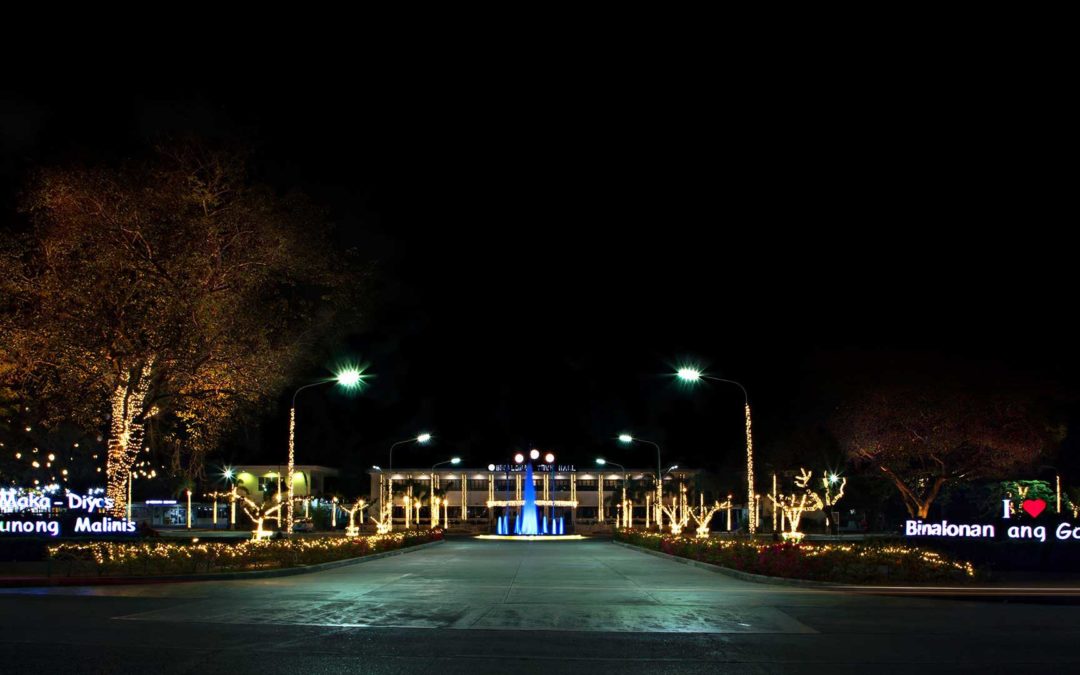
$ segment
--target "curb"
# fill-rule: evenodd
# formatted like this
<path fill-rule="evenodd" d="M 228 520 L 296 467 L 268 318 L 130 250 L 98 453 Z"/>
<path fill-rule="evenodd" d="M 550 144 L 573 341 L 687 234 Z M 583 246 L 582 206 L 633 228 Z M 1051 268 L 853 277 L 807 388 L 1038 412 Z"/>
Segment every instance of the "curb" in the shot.
<path fill-rule="evenodd" d="M 777 577 L 749 573 L 691 559 L 672 555 L 619 541 L 611 540 L 613 544 L 644 553 L 702 569 L 726 575 L 740 580 L 765 584 L 837 590 L 852 587 L 848 584 Z"/>
<path fill-rule="evenodd" d="M 318 572 L 403 554 L 441 544 L 445 541 L 441 539 L 435 541 L 357 557 L 311 565 L 277 569 L 214 573 L 209 574 L 126 577 L 35 577 L 0 579 L 0 588 L 12 588 L 62 586 L 91 586 L 197 582 L 202 581 L 223 581 L 283 577 Z"/>

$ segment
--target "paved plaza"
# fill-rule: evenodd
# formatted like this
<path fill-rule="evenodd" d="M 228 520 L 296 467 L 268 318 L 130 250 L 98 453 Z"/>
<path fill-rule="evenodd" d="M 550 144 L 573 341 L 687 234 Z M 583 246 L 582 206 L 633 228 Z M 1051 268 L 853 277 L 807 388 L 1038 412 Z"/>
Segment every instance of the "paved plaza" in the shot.
<path fill-rule="evenodd" d="M 1053 664 L 1080 663 L 1080 606 L 889 597 L 746 582 L 602 541 L 560 542 L 508 542 L 452 540 L 414 552 L 312 574 L 255 580 L 47 589 L 0 589 L 0 646 L 6 666 L 28 668 L 27 672 L 89 672 L 109 668 L 136 672 L 236 672 L 238 663 L 265 673 L 404 672 L 648 672 L 878 672 L 942 671 L 1025 672 Z"/>

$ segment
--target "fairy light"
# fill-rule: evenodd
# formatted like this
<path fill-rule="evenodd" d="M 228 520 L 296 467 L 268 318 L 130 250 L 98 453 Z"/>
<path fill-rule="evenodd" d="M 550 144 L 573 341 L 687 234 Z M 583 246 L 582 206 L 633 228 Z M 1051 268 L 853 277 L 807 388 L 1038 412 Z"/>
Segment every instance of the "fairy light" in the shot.
<path fill-rule="evenodd" d="M 350 507 L 341 506 L 342 510 L 349 514 L 349 523 L 346 529 L 346 537 L 355 537 L 359 536 L 359 528 L 355 523 L 355 514 L 360 511 L 362 523 L 363 517 L 363 511 L 368 505 L 365 499 L 360 498 Z M 333 505 L 336 512 L 337 504 L 337 499 L 335 496 Z"/>
<path fill-rule="evenodd" d="M 360 537 L 278 540 L 252 539 L 235 543 L 209 542 L 194 538 L 190 543 L 150 541 L 140 542 L 66 542 L 48 546 L 48 557 L 60 561 L 80 561 L 94 564 L 99 574 L 117 573 L 126 575 L 134 572 L 148 574 L 175 573 L 180 570 L 190 571 L 193 567 L 198 570 L 215 571 L 257 569 L 269 566 L 287 567 L 339 560 L 440 540 L 443 532 L 436 530 L 418 532 L 379 534 Z"/>
<path fill-rule="evenodd" d="M 135 459 L 141 449 L 145 429 L 144 418 L 155 414 L 153 409 L 144 412 L 143 407 L 149 390 L 154 359 L 150 358 L 142 367 L 139 378 L 133 383 L 130 379 L 130 372 L 125 370 L 112 395 L 112 412 L 106 458 L 106 495 L 113 500 L 113 512 L 116 516 L 125 512 L 127 503 L 126 484 Z"/>
<path fill-rule="evenodd" d="M 748 528 L 751 535 L 756 533 L 758 523 L 756 499 L 755 495 L 754 484 L 753 445 L 752 439 L 751 410 L 748 402 L 744 405 L 745 415 L 746 448 L 747 470 L 748 492 Z"/>
<path fill-rule="evenodd" d="M 900 569 L 911 570 L 916 574 L 950 576 L 960 575 L 968 580 L 977 576 L 977 570 L 971 562 L 952 558 L 938 552 L 907 545 L 862 543 L 826 543 L 788 542 L 781 544 L 760 544 L 752 540 L 691 538 L 647 531 L 630 530 L 616 533 L 616 537 L 647 548 L 672 552 L 682 556 L 722 565 L 729 564 L 750 572 L 756 570 L 744 568 L 747 561 L 752 565 L 766 561 L 773 554 L 792 551 L 800 558 L 821 560 L 823 564 L 816 563 L 807 570 L 834 570 L 849 567 L 851 557 L 859 559 L 861 567 L 895 566 Z M 811 571 L 808 576 L 815 576 Z"/>

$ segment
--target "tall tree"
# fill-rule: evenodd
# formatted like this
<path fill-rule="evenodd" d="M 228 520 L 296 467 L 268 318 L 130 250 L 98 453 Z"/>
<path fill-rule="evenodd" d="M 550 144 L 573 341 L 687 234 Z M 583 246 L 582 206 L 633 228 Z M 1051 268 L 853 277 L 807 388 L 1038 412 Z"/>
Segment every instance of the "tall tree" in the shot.
<path fill-rule="evenodd" d="M 1030 397 L 1013 393 L 985 393 L 979 390 L 941 384 L 937 386 L 881 387 L 861 393 L 840 409 L 832 424 L 833 430 L 842 446 L 855 463 L 872 466 L 895 485 L 911 517 L 925 518 L 943 486 L 950 481 L 1003 476 L 1034 464 L 1045 451 L 1063 436 L 1061 429 L 1052 426 L 1044 412 Z"/>
<path fill-rule="evenodd" d="M 118 166 L 71 166 L 42 170 L 30 183 L 23 201 L 29 225 L 0 247 L 0 342 L 6 346 L 7 383 L 43 402 L 48 421 L 70 420 L 107 430 L 107 493 L 122 512 L 128 474 L 148 439 L 170 457 L 174 470 L 191 476 L 200 473 L 204 456 L 239 417 L 278 393 L 295 365 L 333 327 L 340 328 L 356 315 L 340 311 L 355 300 L 359 271 L 334 250 L 327 221 L 299 195 L 281 197 L 248 179 L 243 155 L 186 142 L 159 149 L 148 159 L 128 161 Z"/>

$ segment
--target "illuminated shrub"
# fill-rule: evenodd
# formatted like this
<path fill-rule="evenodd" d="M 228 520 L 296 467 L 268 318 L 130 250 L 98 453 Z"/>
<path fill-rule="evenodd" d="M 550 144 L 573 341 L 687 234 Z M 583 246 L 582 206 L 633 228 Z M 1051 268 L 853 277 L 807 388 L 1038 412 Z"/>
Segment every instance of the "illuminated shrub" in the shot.
<path fill-rule="evenodd" d="M 636 530 L 616 531 L 615 538 L 637 546 L 749 573 L 788 578 L 855 583 L 893 581 L 959 581 L 972 580 L 977 576 L 973 564 L 914 546 L 871 542 L 841 542 L 763 543 L 731 539 L 700 539 Z"/>
<path fill-rule="evenodd" d="M 234 542 L 173 542 L 160 540 L 129 542 L 67 542 L 48 546 L 48 558 L 55 563 L 66 563 L 68 574 L 89 572 L 99 575 L 160 575 L 239 571 L 303 566 L 335 561 L 416 545 L 442 539 L 442 530 L 425 530 L 358 537 L 289 539 Z"/>

